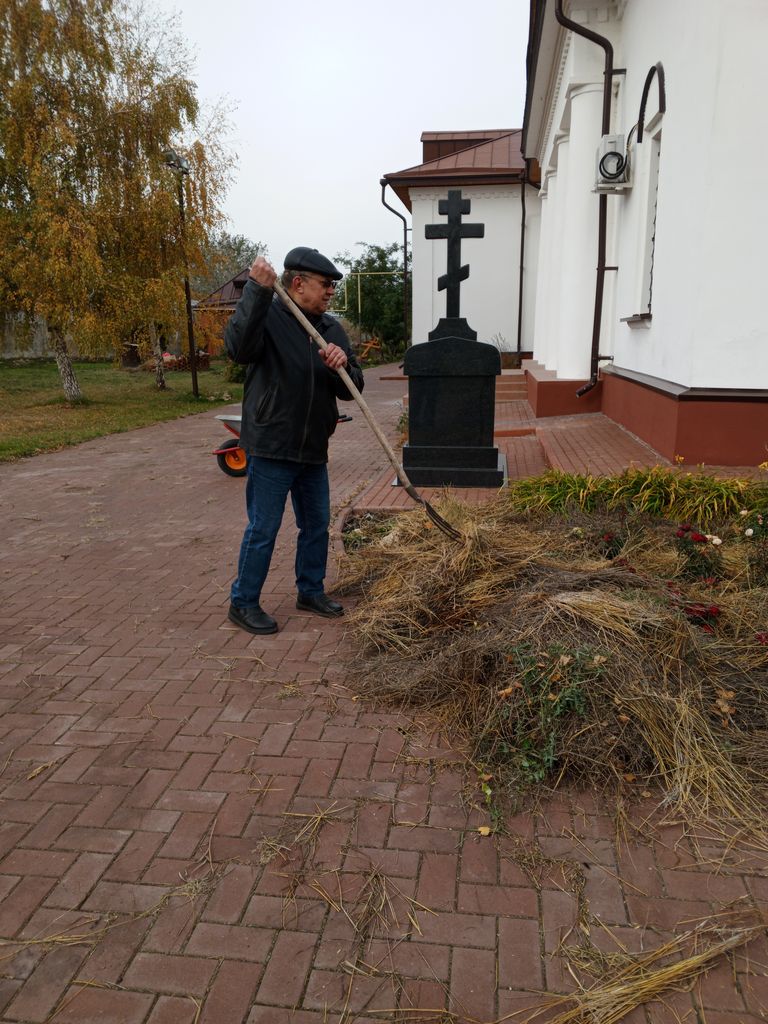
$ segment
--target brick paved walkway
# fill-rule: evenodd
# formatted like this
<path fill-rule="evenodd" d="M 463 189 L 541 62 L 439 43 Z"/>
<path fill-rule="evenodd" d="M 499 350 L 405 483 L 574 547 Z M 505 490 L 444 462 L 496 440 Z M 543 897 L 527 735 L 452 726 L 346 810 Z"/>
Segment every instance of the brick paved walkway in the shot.
<path fill-rule="evenodd" d="M 428 723 L 372 709 L 346 687 L 344 625 L 295 612 L 290 527 L 281 536 L 264 603 L 282 625 L 276 637 L 252 638 L 226 622 L 227 593 L 244 519 L 241 481 L 223 476 L 209 451 L 225 437 L 211 412 L 0 467 L 0 769 L 0 1014 L 3 1022 L 103 1024 L 371 1024 L 375 1021 L 493 1021 L 537 1002 L 540 990 L 571 991 L 574 983 L 557 948 L 578 941 L 577 920 L 588 920 L 592 941 L 602 949 L 652 947 L 677 929 L 736 900 L 768 907 L 768 884 L 762 860 L 714 849 L 698 864 L 686 836 L 667 828 L 653 845 L 633 841 L 617 849 L 607 808 L 592 795 L 564 797 L 510 823 L 510 838 L 481 837 L 486 815 L 471 805 L 459 756 L 429 733 Z M 764 1019 L 768 1002 L 768 947 L 763 939 L 719 965 L 691 989 L 629 1015 L 628 1021 L 736 1024 Z M 368 508 L 402 500 L 378 446 L 353 408 L 354 421 L 340 425 L 331 451 L 334 505 Z M 580 425 L 550 424 L 551 444 L 540 434 L 504 438 L 520 470 L 612 449 L 618 461 L 649 451 L 598 416 Z M 367 398 L 393 434 L 403 387 L 368 371 Z M 521 845 L 545 858 L 535 886 L 514 857 Z"/>

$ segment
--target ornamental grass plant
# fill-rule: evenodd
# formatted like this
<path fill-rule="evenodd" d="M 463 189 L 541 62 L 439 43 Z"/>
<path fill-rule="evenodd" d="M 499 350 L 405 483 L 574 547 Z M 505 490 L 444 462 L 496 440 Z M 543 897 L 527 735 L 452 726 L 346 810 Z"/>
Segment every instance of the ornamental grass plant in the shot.
<path fill-rule="evenodd" d="M 741 479 L 721 479 L 698 472 L 686 472 L 656 466 L 649 468 L 631 468 L 616 477 L 598 477 L 551 470 L 539 477 L 522 479 L 511 484 L 507 500 L 512 508 L 520 512 L 544 511 L 559 512 L 578 510 L 591 513 L 603 510 L 620 510 L 627 514 L 640 513 L 684 522 L 690 521 L 702 529 L 714 521 L 723 521 L 738 514 L 748 500 L 757 511 L 768 511 L 768 487 Z"/>
<path fill-rule="evenodd" d="M 418 511 L 354 523 L 338 589 L 362 595 L 351 621 L 363 693 L 430 711 L 445 734 L 461 744 L 483 785 L 486 802 L 499 808 L 567 784 L 654 798 L 664 820 L 684 820 L 701 836 L 723 834 L 768 848 L 762 789 L 768 773 L 768 584 L 752 570 L 753 550 L 743 522 L 765 507 L 766 491 L 759 485 L 720 480 L 709 494 L 700 478 L 682 487 L 651 469 L 608 480 L 553 475 L 521 483 L 482 507 L 471 508 L 444 498 L 439 511 L 463 532 L 463 545 L 449 541 Z M 708 549 L 707 575 L 690 570 L 690 554 L 680 542 L 696 531 L 696 558 Z"/>

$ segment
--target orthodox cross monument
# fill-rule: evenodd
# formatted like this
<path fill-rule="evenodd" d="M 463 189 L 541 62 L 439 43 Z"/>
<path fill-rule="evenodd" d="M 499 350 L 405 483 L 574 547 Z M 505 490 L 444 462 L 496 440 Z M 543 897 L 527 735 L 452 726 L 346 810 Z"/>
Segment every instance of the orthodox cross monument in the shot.
<path fill-rule="evenodd" d="M 414 484 L 421 485 L 472 487 L 497 487 L 503 484 L 506 473 L 505 459 L 493 444 L 495 377 L 501 373 L 500 353 L 494 345 L 476 341 L 477 335 L 460 314 L 460 286 L 470 275 L 469 264 L 461 265 L 461 242 L 463 238 L 483 238 L 485 225 L 462 222 L 463 216 L 470 213 L 471 205 L 458 190 L 448 190 L 448 200 L 439 200 L 438 213 L 447 217 L 447 223 L 425 225 L 426 238 L 447 240 L 447 273 L 438 277 L 438 291 L 446 291 L 446 315 L 428 335 L 428 341 L 411 346 L 406 353 L 403 368 L 409 382 L 409 441 L 403 448 L 403 466 Z"/>
<path fill-rule="evenodd" d="M 469 213 L 471 208 L 470 200 L 462 200 L 460 190 L 450 190 L 447 200 L 438 200 L 438 211 L 440 215 L 447 215 L 447 224 L 425 225 L 425 235 L 426 239 L 447 239 L 447 273 L 438 277 L 438 291 L 447 290 L 446 318 L 441 318 L 437 326 L 428 335 L 429 340 L 437 340 L 444 337 L 461 337 L 475 341 L 478 334 L 468 326 L 466 319 L 460 317 L 460 284 L 470 276 L 469 264 L 461 266 L 461 239 L 471 237 L 484 238 L 484 224 L 462 224 L 462 215 Z"/>

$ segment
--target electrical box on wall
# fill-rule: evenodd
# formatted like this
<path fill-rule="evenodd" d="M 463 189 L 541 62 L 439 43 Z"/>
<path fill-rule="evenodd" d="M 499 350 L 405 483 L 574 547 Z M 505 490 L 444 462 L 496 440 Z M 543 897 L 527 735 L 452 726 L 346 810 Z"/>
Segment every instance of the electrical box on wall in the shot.
<path fill-rule="evenodd" d="M 595 192 L 607 192 L 620 191 L 629 187 L 629 165 L 624 136 L 619 134 L 602 136 L 597 152 L 596 163 L 596 179 Z"/>

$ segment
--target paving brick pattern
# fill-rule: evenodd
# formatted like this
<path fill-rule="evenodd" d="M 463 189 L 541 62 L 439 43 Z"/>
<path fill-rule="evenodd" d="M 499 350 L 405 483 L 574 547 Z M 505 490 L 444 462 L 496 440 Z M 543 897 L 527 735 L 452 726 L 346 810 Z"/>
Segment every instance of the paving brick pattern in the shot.
<path fill-rule="evenodd" d="M 490 824 L 458 754 L 428 730 L 428 724 L 356 700 L 343 623 L 296 612 L 292 573 L 292 522 L 283 527 L 264 601 L 282 627 L 274 637 L 252 638 L 226 621 L 227 594 L 244 520 L 242 481 L 221 474 L 210 451 L 223 437 L 211 411 L 207 413 L 0 467 L 0 772 L 0 1021 L 99 1024 L 313 1024 L 421 1020 L 495 1021 L 538 1002 L 542 990 L 568 992 L 574 985 L 560 947 L 578 942 L 587 909 L 592 941 L 603 950 L 648 948 L 687 923 L 737 902 L 765 907 L 768 899 L 764 860 L 712 847 L 702 864 L 684 834 L 667 828 L 653 844 L 638 841 L 616 848 L 607 808 L 592 794 L 564 796 L 509 822 L 510 837 L 482 836 L 477 828 Z M 768 1002 L 768 949 L 763 939 L 719 965 L 692 988 L 630 1015 L 628 1021 L 736 1024 L 764 1019 Z M 340 425 L 331 448 L 335 508 L 396 506 L 384 456 L 354 408 L 352 422 Z M 400 410 L 401 387 L 369 370 L 366 396 L 392 436 Z M 588 417 L 572 434 L 580 451 L 626 453 L 626 436 Z M 545 465 L 536 436 L 505 437 L 521 474 Z M 520 849 L 539 853 L 535 882 L 520 866 Z M 549 452 L 564 451 L 569 430 L 554 424 Z"/>
<path fill-rule="evenodd" d="M 543 447 L 545 456 L 552 467 L 568 472 L 589 473 L 596 475 L 614 475 L 629 466 L 643 467 L 657 465 L 670 465 L 669 462 L 644 443 L 600 413 L 586 415 L 557 417 L 537 421 L 537 436 Z"/>

